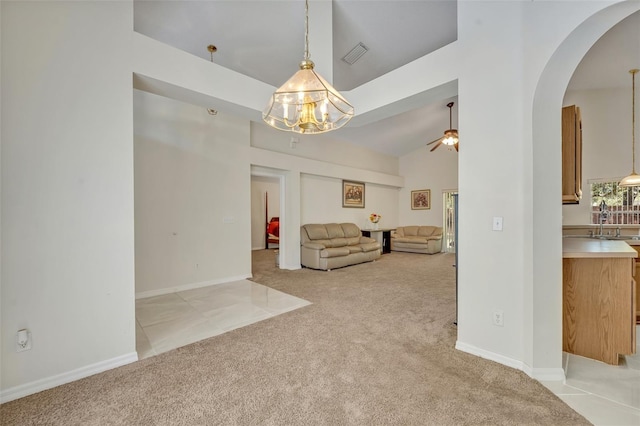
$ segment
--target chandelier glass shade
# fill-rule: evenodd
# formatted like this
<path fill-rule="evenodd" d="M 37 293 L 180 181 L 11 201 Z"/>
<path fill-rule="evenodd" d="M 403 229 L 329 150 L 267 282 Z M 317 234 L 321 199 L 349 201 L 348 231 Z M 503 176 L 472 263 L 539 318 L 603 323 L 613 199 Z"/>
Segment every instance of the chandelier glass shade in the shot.
<path fill-rule="evenodd" d="M 314 63 L 309 59 L 308 46 L 308 0 L 305 1 L 305 58 L 300 64 L 300 70 L 275 91 L 263 112 L 262 116 L 265 123 L 277 129 L 305 134 L 313 134 L 322 133 L 337 129 L 345 125 L 354 116 L 354 109 L 337 90 L 332 87 L 327 81 L 314 71 Z"/>
<path fill-rule="evenodd" d="M 640 186 L 640 175 L 637 174 L 635 170 L 635 74 L 639 72 L 639 69 L 633 69 L 629 71 L 632 76 L 632 172 L 618 183 L 618 186 L 625 187 Z"/>

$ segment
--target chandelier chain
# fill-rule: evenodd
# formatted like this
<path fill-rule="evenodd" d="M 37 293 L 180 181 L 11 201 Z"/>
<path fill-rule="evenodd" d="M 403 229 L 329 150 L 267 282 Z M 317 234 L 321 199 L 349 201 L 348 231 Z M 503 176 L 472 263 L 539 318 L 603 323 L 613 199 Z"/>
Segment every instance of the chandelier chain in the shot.
<path fill-rule="evenodd" d="M 308 19 L 308 11 L 309 5 L 308 0 L 305 0 L 305 51 L 304 58 L 306 62 L 310 59 L 309 48 L 309 33 L 308 26 L 309 28 Z"/>
<path fill-rule="evenodd" d="M 638 68 L 630 71 L 632 75 L 632 159 L 633 163 L 632 168 L 632 172 L 635 173 L 635 75 L 638 71 Z"/>

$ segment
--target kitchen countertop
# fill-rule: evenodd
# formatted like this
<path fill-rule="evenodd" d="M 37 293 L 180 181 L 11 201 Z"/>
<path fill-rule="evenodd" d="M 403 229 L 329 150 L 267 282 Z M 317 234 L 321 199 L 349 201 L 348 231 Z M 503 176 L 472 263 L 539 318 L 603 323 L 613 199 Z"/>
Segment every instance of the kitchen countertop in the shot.
<path fill-rule="evenodd" d="M 639 257 L 637 251 L 628 244 L 632 243 L 640 244 L 640 241 L 634 240 L 628 242 L 619 240 L 606 240 L 586 238 L 563 238 L 563 258 L 624 258 L 628 257 L 633 258 Z"/>

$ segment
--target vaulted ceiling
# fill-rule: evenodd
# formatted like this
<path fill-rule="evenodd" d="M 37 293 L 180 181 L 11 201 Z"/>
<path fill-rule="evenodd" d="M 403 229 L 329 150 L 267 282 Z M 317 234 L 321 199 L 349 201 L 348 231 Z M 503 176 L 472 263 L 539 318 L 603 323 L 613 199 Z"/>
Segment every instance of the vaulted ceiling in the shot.
<path fill-rule="evenodd" d="M 134 0 L 134 29 L 138 32 L 207 60 L 212 60 L 207 46 L 213 43 L 218 49 L 213 55 L 213 61 L 217 64 L 279 88 L 296 70 L 304 54 L 304 0 L 276 0 L 164 1 Z M 331 60 L 332 75 L 323 74 L 339 91 L 351 90 L 457 40 L 457 0 L 378 1 L 354 0 L 331 0 L 330 16 L 325 16 L 329 0 L 311 0 L 309 8 L 309 38 L 311 59 L 317 62 Z M 439 137 L 448 126 L 449 112 L 446 104 L 458 97 L 449 97 L 428 104 L 416 106 L 413 110 L 359 127 L 349 126 L 332 133 L 332 137 L 396 156 L 404 155 Z M 639 66 L 640 48 L 640 14 L 635 14 L 616 26 L 593 47 L 573 76 L 569 89 L 583 89 L 630 86 L 627 70 Z M 341 59 L 360 42 L 369 50 L 351 66 Z M 454 128 L 457 123 L 457 108 L 454 106 Z"/>

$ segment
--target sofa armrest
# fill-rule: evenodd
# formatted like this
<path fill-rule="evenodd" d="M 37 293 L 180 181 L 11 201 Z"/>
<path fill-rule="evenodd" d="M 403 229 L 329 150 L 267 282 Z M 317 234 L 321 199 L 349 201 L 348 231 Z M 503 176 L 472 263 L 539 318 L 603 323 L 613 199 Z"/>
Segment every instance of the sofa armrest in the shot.
<path fill-rule="evenodd" d="M 378 242 L 374 238 L 362 236 L 360 238 L 359 244 L 366 244 Z"/>
<path fill-rule="evenodd" d="M 304 244 L 303 242 L 303 247 L 310 249 L 321 250 L 325 249 L 326 248 L 324 244 L 311 242 L 305 242 Z"/>

